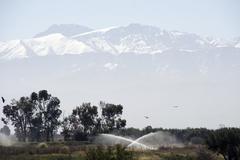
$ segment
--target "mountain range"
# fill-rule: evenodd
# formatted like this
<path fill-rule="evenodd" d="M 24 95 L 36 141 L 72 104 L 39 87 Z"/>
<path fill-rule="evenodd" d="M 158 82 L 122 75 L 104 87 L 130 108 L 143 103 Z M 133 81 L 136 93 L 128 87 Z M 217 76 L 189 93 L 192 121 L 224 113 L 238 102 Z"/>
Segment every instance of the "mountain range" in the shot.
<path fill-rule="evenodd" d="M 100 100 L 112 103 L 123 104 L 124 108 L 124 116 L 127 120 L 128 126 L 142 127 L 148 125 L 174 128 L 195 127 L 206 127 L 215 128 L 220 123 L 228 126 L 233 124 L 239 126 L 239 114 L 237 110 L 239 106 L 240 84 L 240 38 L 229 40 L 205 37 L 197 34 L 175 31 L 168 31 L 153 26 L 137 24 L 132 24 L 125 26 L 104 28 L 95 30 L 88 27 L 73 25 L 55 25 L 31 38 L 25 39 L 0 42 L 0 93 L 9 104 L 11 99 L 29 95 L 33 91 L 38 91 L 46 88 L 51 94 L 60 98 L 63 111 L 70 114 L 72 108 L 84 102 L 92 102 L 96 105 Z M 147 115 L 151 117 L 147 122 L 141 120 Z M 181 106 L 178 110 L 168 106 Z M 192 121 L 195 121 L 195 126 L 192 126 Z"/>
<path fill-rule="evenodd" d="M 92 53 L 108 53 L 114 55 L 119 55 L 128 53 L 137 54 L 151 54 L 149 55 L 160 54 L 170 52 L 180 52 L 193 53 L 203 51 L 217 50 L 220 48 L 224 49 L 240 51 L 240 38 L 236 38 L 231 40 L 225 40 L 217 38 L 212 38 L 191 33 L 164 30 L 157 27 L 147 25 L 135 24 L 131 24 L 127 26 L 112 27 L 94 30 L 84 26 L 74 25 L 54 25 L 48 28 L 47 30 L 36 35 L 32 38 L 19 40 L 13 40 L 2 42 L 0 42 L 0 59 L 5 59 L 26 58 L 36 56 L 58 55 Z"/>

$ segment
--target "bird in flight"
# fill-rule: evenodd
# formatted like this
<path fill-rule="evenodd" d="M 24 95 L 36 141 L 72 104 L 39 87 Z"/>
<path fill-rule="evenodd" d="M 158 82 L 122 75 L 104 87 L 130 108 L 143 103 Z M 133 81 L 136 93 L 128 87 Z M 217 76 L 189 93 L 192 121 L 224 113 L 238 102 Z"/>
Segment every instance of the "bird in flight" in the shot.
<path fill-rule="evenodd" d="M 143 116 L 147 119 L 149 119 L 149 117 L 147 116 Z"/>
<path fill-rule="evenodd" d="M 171 106 L 174 108 L 179 108 L 181 106 Z"/>
<path fill-rule="evenodd" d="M 5 103 L 5 100 L 2 96 L 1 98 L 3 103 Z"/>

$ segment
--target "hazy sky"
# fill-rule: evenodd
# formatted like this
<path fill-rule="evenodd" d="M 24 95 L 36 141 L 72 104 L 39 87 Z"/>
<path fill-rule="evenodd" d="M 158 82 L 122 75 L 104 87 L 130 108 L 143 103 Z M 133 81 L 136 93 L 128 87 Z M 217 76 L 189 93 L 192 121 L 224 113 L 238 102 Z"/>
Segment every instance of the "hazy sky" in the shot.
<path fill-rule="evenodd" d="M 56 73 L 56 77 L 39 76 L 38 72 L 31 72 L 35 68 L 41 67 L 34 64 L 33 68 L 24 66 L 20 67 L 18 63 L 4 67 L 5 63 L 0 64 L 0 73 L 8 78 L 0 78 L 0 95 L 6 98 L 6 103 L 10 103 L 10 99 L 28 95 L 33 91 L 37 91 L 41 89 L 47 89 L 55 96 L 59 97 L 62 101 L 63 109 L 69 114 L 72 108 L 83 102 L 93 102 L 96 106 L 100 100 L 117 104 L 120 103 L 126 108 L 124 114 L 128 122 L 128 126 L 140 127 L 144 127 L 150 124 L 155 127 L 183 128 L 188 127 L 203 127 L 216 128 L 221 124 L 228 126 L 235 126 L 239 127 L 240 121 L 239 113 L 240 99 L 239 101 L 240 89 L 239 80 L 240 78 L 239 57 L 235 58 L 229 56 L 236 54 L 234 49 L 234 53 L 222 56 L 218 56 L 213 60 L 220 59 L 216 66 L 220 63 L 225 63 L 222 68 L 213 68 L 217 71 L 216 75 L 209 72 L 208 76 L 203 75 L 184 74 L 178 76 L 177 72 L 170 72 L 165 75 L 157 74 L 153 77 L 145 76 L 141 73 L 139 77 L 125 74 L 119 78 L 113 74 L 106 78 L 100 74 L 99 76 L 86 71 L 86 75 L 90 75 L 85 80 L 82 75 L 78 74 L 80 77 L 72 77 L 72 71 L 63 69 Z M 16 39 L 30 38 L 36 34 L 45 30 L 50 26 L 54 24 L 75 24 L 84 25 L 95 29 L 113 26 L 120 26 L 127 25 L 131 23 L 138 23 L 157 26 L 163 29 L 170 30 L 177 30 L 218 37 L 227 38 L 240 37 L 240 0 L 137 0 L 37 0 L 0 0 L 0 41 Z M 211 59 L 206 58 L 200 66 L 206 68 L 205 63 L 212 67 Z M 183 64 L 183 68 L 187 69 L 195 66 Z M 231 77 L 227 69 L 234 67 Z M 169 63 L 178 61 L 174 59 L 167 64 L 167 67 L 173 65 Z M 148 120 L 144 119 L 145 114 L 152 117 Z M 24 69 L 31 70 L 26 73 L 35 73 L 35 75 L 31 74 L 26 74 Z M 181 107 L 177 109 L 171 106 L 180 105 Z M 189 62 L 184 59 L 180 59 L 179 62 Z M 88 62 L 90 67 L 95 63 Z M 197 62 L 201 58 L 195 57 Z M 55 67 L 54 63 L 48 64 Z M 209 54 L 212 58 L 215 54 Z M 69 67 L 76 64 L 69 64 Z M 98 82 L 98 78 L 103 82 Z M 104 66 L 105 62 L 100 66 Z M 36 78 L 38 76 L 43 79 Z"/>
<path fill-rule="evenodd" d="M 126 25 L 130 23 L 139 23 L 159 26 L 161 28 L 169 30 L 177 30 L 197 33 L 200 34 L 229 38 L 240 36 L 240 0 L 200 0 L 196 1 L 190 0 L 121 0 L 118 1 L 114 0 L 41 0 L 0 0 L 0 40 L 6 40 L 32 37 L 35 34 L 44 30 L 53 24 L 76 24 L 85 25 L 94 28 L 101 28 L 118 25 Z"/>

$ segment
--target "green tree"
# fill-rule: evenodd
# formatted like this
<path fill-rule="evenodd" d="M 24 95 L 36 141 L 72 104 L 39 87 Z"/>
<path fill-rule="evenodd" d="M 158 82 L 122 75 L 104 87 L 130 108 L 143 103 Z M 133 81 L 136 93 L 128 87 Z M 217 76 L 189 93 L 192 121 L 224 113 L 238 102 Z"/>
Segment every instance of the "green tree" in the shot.
<path fill-rule="evenodd" d="M 155 131 L 154 130 L 152 127 L 153 126 L 148 125 L 150 126 L 145 126 L 147 127 L 143 128 L 142 132 L 144 133 L 142 134 L 148 134 Z"/>
<path fill-rule="evenodd" d="M 89 103 L 83 103 L 82 105 L 78 106 L 74 109 L 73 109 L 72 113 L 69 117 L 64 119 L 63 124 L 63 129 L 62 134 L 64 135 L 65 139 L 69 139 L 71 137 L 75 137 L 72 139 L 79 140 L 87 140 L 87 138 L 89 135 L 93 135 L 95 132 L 96 127 L 98 123 L 98 110 L 96 106 L 93 106 Z"/>
<path fill-rule="evenodd" d="M 126 121 L 125 119 L 121 119 L 121 116 L 123 112 L 123 106 L 121 104 L 117 105 L 108 103 L 100 102 L 100 104 L 102 108 L 102 122 L 103 132 L 110 132 L 114 130 L 115 129 L 120 129 L 126 126 Z"/>
<path fill-rule="evenodd" d="M 77 117 L 78 117 L 79 120 L 82 126 L 83 130 L 83 132 L 89 134 L 93 133 L 93 132 L 96 122 L 98 114 L 97 107 L 95 106 L 91 106 L 91 104 L 89 103 L 83 103 L 82 105 L 73 110 L 73 115 Z"/>
<path fill-rule="evenodd" d="M 29 98 L 27 97 L 21 97 L 18 101 L 16 100 L 12 100 L 11 104 L 3 107 L 3 114 L 7 117 L 2 119 L 5 124 L 7 124 L 10 120 L 12 124 L 15 127 L 16 135 L 20 141 L 26 141 L 29 131 L 29 127 L 31 126 L 31 122 L 32 118 L 35 108 L 35 106 L 31 103 Z"/>
<path fill-rule="evenodd" d="M 62 122 L 62 130 L 61 135 L 63 135 L 65 141 L 68 141 L 72 139 L 73 135 L 73 130 L 76 128 L 73 128 L 73 126 L 70 122 L 71 117 L 69 116 L 70 117 L 65 117 Z"/>
<path fill-rule="evenodd" d="M 32 124 L 33 124 L 31 129 L 32 133 L 32 136 L 37 138 L 38 141 L 42 135 L 46 141 L 48 141 L 53 140 L 54 134 L 54 133 L 60 125 L 61 124 L 59 119 L 62 112 L 60 109 L 60 100 L 56 97 L 51 96 L 51 94 L 49 94 L 47 90 L 42 90 L 37 93 L 33 92 L 30 97 L 32 102 L 36 107 L 37 110 L 33 120 L 32 119 Z"/>
<path fill-rule="evenodd" d="M 238 128 L 222 128 L 211 132 L 207 140 L 207 144 L 211 150 L 220 154 L 224 157 L 225 160 L 239 160 L 240 154 L 240 129 Z"/>
<path fill-rule="evenodd" d="M 22 97 L 18 100 L 12 100 L 12 103 L 3 107 L 3 112 L 6 118 L 2 118 L 2 120 L 6 125 L 10 120 L 14 127 L 16 135 L 20 141 L 26 141 L 27 139 L 31 141 L 38 140 L 36 141 L 44 140 L 48 141 L 53 140 L 54 133 L 58 128 L 60 124 L 59 118 L 62 112 L 60 109 L 60 100 L 56 97 L 51 96 L 46 90 L 41 90 L 38 94 L 34 92 L 28 97 Z"/>
<path fill-rule="evenodd" d="M 44 129 L 42 123 L 43 125 L 43 122 L 42 113 L 40 108 L 42 108 L 39 103 L 39 101 L 38 94 L 36 92 L 32 92 L 30 96 L 30 99 L 34 106 L 36 106 L 36 111 L 34 116 L 31 122 L 32 125 L 30 127 L 30 137 L 31 141 L 40 141 L 42 140 L 43 132 Z"/>

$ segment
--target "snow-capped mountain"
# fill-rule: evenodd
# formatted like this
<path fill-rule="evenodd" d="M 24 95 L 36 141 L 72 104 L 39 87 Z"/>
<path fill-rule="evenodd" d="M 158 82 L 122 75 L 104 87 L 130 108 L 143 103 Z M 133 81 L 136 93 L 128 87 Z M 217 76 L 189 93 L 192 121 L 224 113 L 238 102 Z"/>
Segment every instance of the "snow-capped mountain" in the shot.
<path fill-rule="evenodd" d="M 7 42 L 0 43 L 0 56 L 3 60 L 4 59 L 25 58 L 35 56 L 44 56 L 53 54 L 57 55 L 72 54 L 79 54 L 88 52 L 92 52 L 93 50 L 82 42 L 72 39 L 70 39 L 58 33 L 55 34 L 50 34 L 50 35 L 37 38 L 21 40 L 15 40 Z"/>
<path fill-rule="evenodd" d="M 15 40 L 4 42 L 0 42 L 0 59 L 4 59 L 25 58 L 35 56 L 43 56 L 55 54 L 56 55 L 75 54 L 90 53 L 88 52 L 99 53 L 109 53 L 114 55 L 118 55 L 126 53 L 143 54 L 155 54 L 172 51 L 191 52 L 203 51 L 215 49 L 220 47 L 225 48 L 240 49 L 240 43 L 239 39 L 230 41 L 200 36 L 196 34 L 176 31 L 168 31 L 160 29 L 161 28 L 145 25 L 135 24 L 131 24 L 127 26 L 113 27 L 96 30 L 92 30 L 83 26 L 66 25 L 52 26 L 45 32 L 39 34 L 34 38 L 19 40 Z M 71 29 L 76 28 L 78 29 Z"/>
<path fill-rule="evenodd" d="M 98 51 L 102 51 L 109 52 L 113 54 L 129 53 L 144 54 L 150 54 L 161 53 L 167 50 L 197 50 L 202 48 L 212 46 L 209 42 L 197 35 L 193 34 L 186 33 L 174 31 L 168 31 L 162 30 L 156 27 L 136 24 L 131 24 L 125 27 L 113 27 L 109 29 L 105 30 L 99 30 L 81 34 L 73 36 L 73 38 L 84 42 L 93 48 Z"/>
<path fill-rule="evenodd" d="M 212 112 L 227 107 L 218 116 L 224 119 L 228 109 L 233 110 L 239 107 L 240 82 L 240 38 L 229 40 L 207 37 L 185 32 L 163 30 L 156 27 L 136 24 L 132 24 L 127 26 L 118 26 L 101 29 L 75 32 L 73 35 L 68 36 L 60 30 L 54 30 L 41 36 L 27 39 L 0 42 L 0 74 L 1 72 L 0 85 L 1 93 L 8 100 L 21 95 L 27 95 L 33 91 L 37 91 L 42 89 L 46 89 L 61 99 L 62 106 L 65 110 L 70 111 L 69 107 L 73 107 L 83 102 L 91 102 L 95 100 L 96 104 L 101 100 L 116 103 L 123 103 L 129 112 L 130 109 L 134 113 L 141 108 L 148 108 L 152 113 L 157 109 L 168 108 L 173 105 L 177 104 L 182 105 L 186 112 L 192 109 L 190 116 L 194 113 L 198 116 L 198 112 L 202 110 L 203 105 Z M 159 121 L 159 113 L 156 113 L 156 121 Z M 160 114 L 169 116 L 167 111 Z M 177 116 L 181 114 L 181 112 L 176 111 Z M 236 111 L 236 115 L 233 119 L 239 116 Z M 136 115 L 129 115 L 129 117 L 134 117 Z M 186 119 L 187 124 L 190 119 Z M 196 117 L 198 120 L 202 118 Z M 173 111 L 170 109 L 169 113 Z"/>

